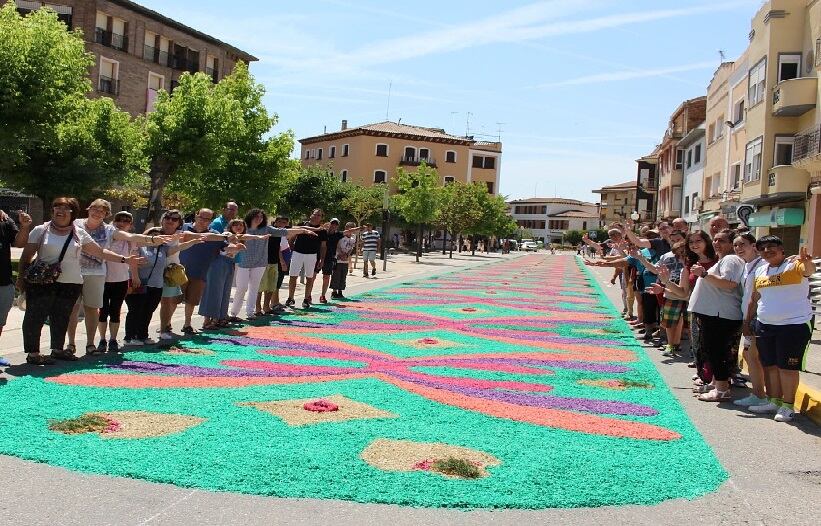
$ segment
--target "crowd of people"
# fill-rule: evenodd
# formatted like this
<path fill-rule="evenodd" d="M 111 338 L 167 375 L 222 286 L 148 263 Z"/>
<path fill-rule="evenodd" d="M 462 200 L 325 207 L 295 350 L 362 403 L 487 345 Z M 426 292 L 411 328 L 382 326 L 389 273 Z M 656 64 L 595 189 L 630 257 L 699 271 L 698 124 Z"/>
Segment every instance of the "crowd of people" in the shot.
<path fill-rule="evenodd" d="M 304 280 L 303 309 L 312 306 L 315 277 L 322 272 L 320 303 L 328 303 L 327 292 L 330 287 L 332 299 L 344 299 L 350 259 L 357 246 L 353 234 L 363 234 L 363 276 L 376 275 L 375 255 L 381 245 L 380 235 L 369 223 L 360 227 L 348 222 L 342 230 L 336 217 L 325 223 L 322 210 L 313 210 L 307 222 L 291 227 L 289 217 L 278 216 L 271 222 L 264 211 L 255 207 L 240 219 L 238 204 L 229 200 L 218 217 L 210 208 L 199 209 L 188 223 L 178 209 L 163 212 L 159 225 L 150 227 L 142 234 L 132 233 L 134 219 L 128 211 L 117 212 L 110 223 L 105 222 L 112 215 L 111 204 L 102 198 L 92 201 L 83 215 L 78 200 L 62 196 L 51 203 L 51 220 L 32 228 L 32 217 L 20 211 L 16 222 L 0 210 L 0 334 L 18 290 L 25 309 L 22 327 L 26 363 L 38 365 L 77 360 L 76 329 L 82 314 L 87 336 L 85 355 L 120 352 L 119 336 L 123 303 L 128 307 L 125 318 L 124 345 L 136 347 L 158 343 L 149 336 L 150 323 L 159 307 L 159 340 L 174 340 L 170 321 L 181 302 L 184 306 L 183 334 L 195 334 L 191 321 L 196 310 L 205 320 L 200 330 L 212 330 L 274 314 L 294 305 L 297 279 Z M 13 282 L 10 248 L 22 248 L 17 281 Z M 50 354 L 41 353 L 41 334 L 46 324 L 50 333 Z M 287 300 L 281 304 L 280 292 L 286 273 L 289 277 Z M 239 317 L 244 305 L 244 318 Z"/>
<path fill-rule="evenodd" d="M 782 240 L 770 234 L 757 239 L 746 229 L 732 230 L 726 219 L 719 216 L 710 220 L 708 231 L 693 229 L 681 218 L 643 227 L 637 233 L 632 222 L 610 224 L 607 241 L 599 244 L 585 236 L 584 243 L 601 258 L 585 261 L 587 265 L 614 268 L 611 284 L 621 286 L 624 317 L 644 342 L 655 344 L 668 359 L 682 356 L 682 340 L 689 340 L 689 366 L 695 369 L 693 392 L 703 402 L 730 402 L 758 414 L 773 414 L 776 421 L 789 423 L 795 416 L 794 402 L 806 351 L 811 338 L 813 318 L 808 278 L 817 271 L 812 257 L 804 247 L 795 255 L 786 254 Z M 731 387 L 746 387 L 748 378 L 741 374 L 739 349 L 746 365 L 752 389 L 748 396 L 733 400 Z"/>

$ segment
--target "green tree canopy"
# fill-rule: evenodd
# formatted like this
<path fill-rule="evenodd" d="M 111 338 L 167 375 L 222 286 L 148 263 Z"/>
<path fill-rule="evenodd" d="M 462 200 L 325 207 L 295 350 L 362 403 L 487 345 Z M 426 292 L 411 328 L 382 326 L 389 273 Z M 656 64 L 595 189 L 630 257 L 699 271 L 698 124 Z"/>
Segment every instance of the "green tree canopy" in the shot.
<path fill-rule="evenodd" d="M 369 187 L 354 185 L 350 185 L 347 195 L 342 201 L 341 206 L 354 220 L 357 226 L 361 225 L 364 221 L 369 220 L 373 221 L 382 209 L 384 201 L 385 193 L 389 190 L 385 184 L 379 184 Z"/>
<path fill-rule="evenodd" d="M 342 182 L 325 168 L 318 165 L 306 168 L 302 168 L 292 177 L 285 181 L 286 188 L 280 196 L 277 208 L 278 213 L 288 215 L 293 218 L 307 217 L 314 208 L 319 208 L 323 209 L 326 219 L 335 216 L 343 215 L 344 209 L 343 202 L 353 186 Z"/>
<path fill-rule="evenodd" d="M 418 225 L 418 235 L 416 261 L 418 262 L 421 256 L 423 228 L 425 224 L 434 222 L 440 198 L 440 188 L 438 184 L 439 178 L 436 170 L 423 163 L 413 172 L 406 171 L 401 167 L 397 169 L 396 185 L 398 192 L 394 199 L 397 210 L 406 221 Z"/>
<path fill-rule="evenodd" d="M 435 221 L 437 225 L 445 231 L 445 240 L 448 232 L 452 235 L 452 239 L 475 228 L 476 224 L 482 216 L 480 197 L 480 192 L 488 192 L 484 188 L 474 184 L 467 184 L 455 181 L 440 188 L 440 199 Z M 443 254 L 445 249 L 443 243 Z M 452 258 L 452 248 L 450 256 Z"/>
<path fill-rule="evenodd" d="M 507 203 L 505 197 L 501 195 L 488 193 L 486 188 L 481 185 L 475 185 L 477 188 L 477 198 L 479 201 L 479 207 L 482 213 L 479 219 L 474 226 L 470 233 L 488 236 L 505 237 L 509 236 L 518 229 L 516 223 L 510 215 Z"/>

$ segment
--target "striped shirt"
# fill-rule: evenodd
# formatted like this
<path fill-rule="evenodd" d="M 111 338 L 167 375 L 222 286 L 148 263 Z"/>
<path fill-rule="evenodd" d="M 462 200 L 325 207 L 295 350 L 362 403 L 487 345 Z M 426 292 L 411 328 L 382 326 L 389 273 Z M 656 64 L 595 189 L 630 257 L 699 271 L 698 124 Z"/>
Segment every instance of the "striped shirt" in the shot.
<path fill-rule="evenodd" d="M 378 243 L 380 236 L 379 232 L 375 230 L 370 231 L 361 233 L 361 237 L 363 241 L 363 251 L 376 251 Z"/>

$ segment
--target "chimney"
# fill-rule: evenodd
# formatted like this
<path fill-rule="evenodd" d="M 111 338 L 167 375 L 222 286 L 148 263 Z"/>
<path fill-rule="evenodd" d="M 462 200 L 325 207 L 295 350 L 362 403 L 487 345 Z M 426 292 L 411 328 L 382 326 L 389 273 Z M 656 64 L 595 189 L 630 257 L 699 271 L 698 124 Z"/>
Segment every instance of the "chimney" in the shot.
<path fill-rule="evenodd" d="M 348 121 L 346 120 L 342 120 L 341 125 L 341 130 L 343 131 L 347 129 L 348 127 Z"/>

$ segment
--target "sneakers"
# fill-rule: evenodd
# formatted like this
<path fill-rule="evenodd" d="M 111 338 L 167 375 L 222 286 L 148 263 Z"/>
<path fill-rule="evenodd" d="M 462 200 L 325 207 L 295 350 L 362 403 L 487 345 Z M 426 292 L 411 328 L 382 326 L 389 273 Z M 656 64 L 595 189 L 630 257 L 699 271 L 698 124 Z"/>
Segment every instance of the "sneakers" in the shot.
<path fill-rule="evenodd" d="M 677 346 L 669 344 L 667 344 L 664 352 L 662 352 L 662 355 L 666 357 L 677 357 L 680 350 Z"/>
<path fill-rule="evenodd" d="M 375 276 L 376 272 L 376 269 L 374 268 L 372 268 L 371 272 L 371 276 Z"/>
<path fill-rule="evenodd" d="M 160 340 L 171 340 L 175 339 L 175 336 L 169 331 L 165 331 L 159 334 L 161 335 L 159 336 Z"/>
<path fill-rule="evenodd" d="M 101 339 L 96 348 L 96 352 L 100 354 L 105 353 L 107 350 L 107 344 L 106 340 L 102 339 Z"/>
<path fill-rule="evenodd" d="M 746 397 L 733 402 L 734 405 L 744 407 L 754 406 L 766 404 L 769 401 L 765 398 L 760 398 L 753 394 L 751 394 Z"/>
<path fill-rule="evenodd" d="M 302 307 L 305 309 L 307 309 L 311 307 L 311 302 L 309 299 L 305 299 L 302 303 Z"/>
<path fill-rule="evenodd" d="M 143 345 L 154 345 L 158 342 L 150 338 L 146 338 L 142 340 Z"/>
<path fill-rule="evenodd" d="M 182 328 L 181 332 L 187 335 L 192 335 L 196 333 L 195 329 L 191 326 L 187 325 Z"/>
<path fill-rule="evenodd" d="M 764 404 L 747 406 L 751 412 L 758 414 L 768 414 L 766 413 L 774 414 L 779 411 L 780 407 L 771 401 Z"/>
<path fill-rule="evenodd" d="M 792 421 L 795 416 L 795 412 L 793 410 L 791 406 L 784 405 L 780 407 L 774 416 L 774 420 L 778 422 L 788 422 Z"/>
<path fill-rule="evenodd" d="M 319 299 L 319 302 L 323 304 L 327 304 L 328 302 L 325 295 L 321 295 Z M 332 293 L 332 297 L 334 297 L 333 295 Z"/>
<path fill-rule="evenodd" d="M 108 340 L 108 352 L 111 353 L 119 353 L 120 349 L 117 340 Z"/>
<path fill-rule="evenodd" d="M 288 307 L 295 305 L 295 300 L 292 298 L 288 298 L 285 303 L 285 306 Z"/>
<path fill-rule="evenodd" d="M 126 339 L 124 343 L 128 346 L 141 346 L 145 345 L 143 341 L 139 339 L 135 338 L 131 339 Z"/>
<path fill-rule="evenodd" d="M 363 275 L 364 278 L 368 278 L 369 276 L 367 272 L 367 270 L 366 270 Z"/>

